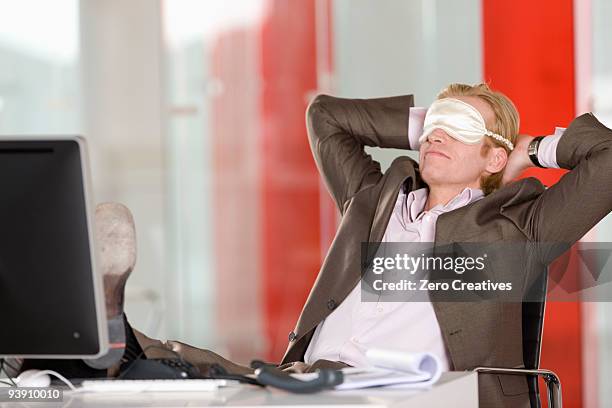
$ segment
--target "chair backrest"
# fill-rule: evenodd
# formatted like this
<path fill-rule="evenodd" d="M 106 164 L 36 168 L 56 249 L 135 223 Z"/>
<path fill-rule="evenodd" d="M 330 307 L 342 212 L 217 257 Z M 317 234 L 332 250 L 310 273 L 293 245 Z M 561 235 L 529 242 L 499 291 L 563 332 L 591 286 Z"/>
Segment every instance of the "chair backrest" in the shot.
<path fill-rule="evenodd" d="M 534 301 L 522 302 L 522 323 L 523 345 L 523 360 L 526 369 L 538 369 L 540 362 L 540 355 L 544 322 L 548 274 L 546 267 L 538 276 L 527 293 L 526 298 Z M 538 380 L 537 376 L 528 376 L 527 380 L 529 388 L 530 399 L 532 407 L 540 407 Z"/>

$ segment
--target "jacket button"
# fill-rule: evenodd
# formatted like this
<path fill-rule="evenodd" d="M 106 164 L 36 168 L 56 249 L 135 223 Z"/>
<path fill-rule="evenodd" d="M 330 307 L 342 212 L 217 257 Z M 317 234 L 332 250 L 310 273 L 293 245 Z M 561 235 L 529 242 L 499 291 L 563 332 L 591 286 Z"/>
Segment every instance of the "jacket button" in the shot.
<path fill-rule="evenodd" d="M 336 303 L 334 299 L 330 299 L 327 303 L 327 306 L 329 310 L 331 310 L 335 309 L 336 305 Z"/>
<path fill-rule="evenodd" d="M 292 331 L 291 333 L 290 331 L 288 338 L 290 342 L 294 341 L 296 338 L 297 337 L 295 333 Z"/>

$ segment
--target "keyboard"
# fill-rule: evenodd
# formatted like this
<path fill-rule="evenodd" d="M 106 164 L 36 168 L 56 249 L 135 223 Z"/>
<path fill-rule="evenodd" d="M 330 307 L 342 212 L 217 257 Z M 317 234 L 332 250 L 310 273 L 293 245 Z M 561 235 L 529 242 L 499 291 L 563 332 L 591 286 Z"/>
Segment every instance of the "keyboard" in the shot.
<path fill-rule="evenodd" d="M 199 392 L 214 391 L 221 387 L 238 384 L 237 381 L 217 379 L 157 379 L 153 380 L 86 380 L 81 383 L 80 392 L 161 392 L 192 391 Z"/>

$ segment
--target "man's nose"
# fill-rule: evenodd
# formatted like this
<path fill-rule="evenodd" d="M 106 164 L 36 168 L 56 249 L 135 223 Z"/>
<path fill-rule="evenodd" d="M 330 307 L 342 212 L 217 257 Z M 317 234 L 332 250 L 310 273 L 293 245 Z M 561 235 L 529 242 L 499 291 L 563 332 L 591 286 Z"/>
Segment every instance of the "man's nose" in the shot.
<path fill-rule="evenodd" d="M 434 129 L 436 130 L 432 131 L 428 137 L 428 140 L 432 143 L 436 142 L 438 143 L 442 143 L 448 141 L 449 135 L 442 129 Z"/>

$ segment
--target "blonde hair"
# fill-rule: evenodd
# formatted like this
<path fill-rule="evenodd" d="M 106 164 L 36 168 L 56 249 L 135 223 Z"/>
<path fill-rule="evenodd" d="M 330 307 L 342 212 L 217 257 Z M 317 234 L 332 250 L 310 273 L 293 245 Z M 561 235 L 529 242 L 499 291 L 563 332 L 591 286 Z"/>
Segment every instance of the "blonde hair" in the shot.
<path fill-rule="evenodd" d="M 520 120 L 518 112 L 515 106 L 509 98 L 500 92 L 494 91 L 485 83 L 480 83 L 473 85 L 454 83 L 449 85 L 438 94 L 437 99 L 460 96 L 473 96 L 478 97 L 487 102 L 494 112 L 495 118 L 495 122 L 489 130 L 502 136 L 516 145 L 519 130 Z M 481 178 L 481 188 L 486 196 L 501 187 L 502 180 L 505 168 L 498 172 Z M 485 142 L 481 154 L 485 155 L 491 147 L 503 147 L 510 156 L 511 151 L 506 145 L 490 137 L 486 137 Z"/>

